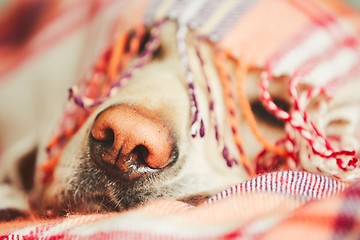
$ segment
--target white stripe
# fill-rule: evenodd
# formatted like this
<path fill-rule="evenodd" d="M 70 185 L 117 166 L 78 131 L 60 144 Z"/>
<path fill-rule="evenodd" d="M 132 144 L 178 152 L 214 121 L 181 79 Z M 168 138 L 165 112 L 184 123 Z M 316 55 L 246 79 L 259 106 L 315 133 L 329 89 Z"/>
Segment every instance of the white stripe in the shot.
<path fill-rule="evenodd" d="M 293 172 L 288 172 L 288 179 L 287 190 L 287 194 L 291 195 L 289 194 L 291 194 L 291 190 L 293 187 Z"/>
<path fill-rule="evenodd" d="M 329 180 L 328 190 L 327 197 L 328 197 L 333 194 L 333 181 L 331 180 Z"/>
<path fill-rule="evenodd" d="M 232 6 L 232 8 L 225 16 L 212 32 L 210 34 L 210 40 L 215 41 L 217 41 L 229 31 L 234 24 L 234 23 L 238 22 L 239 18 L 240 18 L 247 12 L 245 11 L 253 5 L 251 4 L 256 4 L 256 0 L 241 0 L 243 1 L 238 1 L 234 3 L 237 5 Z"/>
<path fill-rule="evenodd" d="M 351 67 L 359 60 L 359 53 L 353 49 L 349 48 L 341 48 L 332 58 L 328 59 L 310 73 L 305 77 L 304 82 L 314 85 L 325 85 L 327 82 L 335 77 L 343 75 L 350 71 Z"/>
<path fill-rule="evenodd" d="M 188 1 L 188 2 L 184 8 L 184 10 L 179 17 L 179 23 L 182 24 L 187 24 L 198 12 L 202 8 L 204 4 L 207 0 L 197 0 L 195 1 Z"/>
<path fill-rule="evenodd" d="M 293 194 L 296 195 L 298 191 L 298 185 L 299 177 L 300 173 L 299 172 L 295 172 L 294 174 L 294 178 L 293 185 L 294 189 L 293 187 L 294 191 Z"/>
<path fill-rule="evenodd" d="M 317 55 L 321 53 L 331 46 L 333 40 L 327 31 L 321 28 L 317 28 L 313 33 L 306 38 L 303 42 L 296 46 L 281 59 L 274 67 L 274 75 L 289 74 L 294 73 L 299 67 L 305 63 L 312 57 Z"/>
<path fill-rule="evenodd" d="M 271 180 L 272 192 L 275 192 L 276 190 L 276 175 L 277 177 L 276 173 L 271 173 Z"/>
<path fill-rule="evenodd" d="M 177 0 L 170 8 L 170 10 L 168 14 L 169 18 L 174 19 L 179 19 L 181 15 L 184 11 L 191 1 L 192 0 Z"/>
<path fill-rule="evenodd" d="M 267 187 L 267 192 L 270 192 L 271 186 L 271 178 L 269 174 L 266 178 L 267 184 L 266 183 Z"/>
<path fill-rule="evenodd" d="M 324 183 L 323 198 L 324 198 L 328 195 L 329 185 L 329 180 L 330 179 L 326 178 Z"/>
<path fill-rule="evenodd" d="M 304 184 L 302 185 L 303 195 L 307 196 L 306 197 L 311 195 L 310 192 L 310 183 L 311 183 L 309 179 L 313 176 L 309 174 L 305 174 L 307 175 L 304 182 L 303 182 Z"/>
<path fill-rule="evenodd" d="M 313 198 L 319 199 L 319 193 L 321 181 L 321 177 L 318 175 L 316 175 L 315 187 L 313 189 Z"/>
<path fill-rule="evenodd" d="M 325 177 L 322 175 L 319 177 L 321 178 L 319 190 L 318 199 L 324 198 L 323 197 L 324 193 L 323 195 L 325 181 Z"/>
<path fill-rule="evenodd" d="M 231 193 L 231 188 L 230 188 L 226 190 L 226 197 L 233 195 Z"/>
<path fill-rule="evenodd" d="M 283 175 L 284 182 L 281 186 L 281 193 L 284 194 L 287 192 L 287 188 L 288 184 L 287 179 L 288 179 L 287 174 L 288 176 L 288 172 L 284 172 Z"/>
<path fill-rule="evenodd" d="M 242 186 L 241 188 L 242 184 L 238 184 L 237 186 L 236 184 L 236 192 L 238 193 L 242 193 Z"/>
<path fill-rule="evenodd" d="M 320 185 L 319 190 L 318 199 L 322 199 L 323 198 L 323 194 L 325 179 L 323 175 L 320 175 Z"/>
<path fill-rule="evenodd" d="M 257 180 L 256 178 L 252 180 L 251 183 L 251 188 L 252 192 L 255 192 L 256 190 L 256 183 L 258 179 Z"/>
<path fill-rule="evenodd" d="M 266 177 L 265 176 L 261 176 L 261 182 L 262 182 L 260 187 L 259 185 L 259 190 L 264 191 L 265 191 L 266 187 Z"/>
<path fill-rule="evenodd" d="M 318 192 L 317 187 L 318 189 L 320 179 L 318 175 L 314 175 L 315 177 L 314 185 L 312 189 L 313 189 L 312 194 L 312 198 L 317 198 L 318 194 Z"/>
<path fill-rule="evenodd" d="M 313 198 L 313 190 L 314 186 L 313 181 L 315 179 L 313 179 L 315 175 L 311 174 L 309 174 L 308 179 L 306 183 L 307 183 L 305 187 L 306 195 L 307 196 L 311 198 Z"/>
<path fill-rule="evenodd" d="M 147 10 L 144 15 L 144 19 L 145 23 L 146 23 L 150 24 L 155 17 L 155 14 L 158 9 L 160 5 L 163 1 L 161 0 L 152 0 Z"/>
<path fill-rule="evenodd" d="M 226 196 L 226 191 L 222 191 L 221 194 L 221 198 L 225 198 Z"/>
<path fill-rule="evenodd" d="M 222 2 L 217 0 L 209 0 L 205 3 L 204 3 L 200 11 L 198 11 L 196 15 L 189 21 L 189 27 L 192 29 L 199 28 L 205 23 L 206 23 L 209 18 L 211 18 L 212 14 L 221 6 Z"/>
<path fill-rule="evenodd" d="M 282 184 L 280 184 L 281 180 L 280 180 L 283 176 L 282 177 L 283 173 L 284 172 L 278 172 L 277 175 L 276 180 L 277 188 L 276 186 L 276 191 L 277 193 L 281 193 L 281 190 Z"/>
<path fill-rule="evenodd" d="M 306 179 L 306 173 L 302 172 L 301 173 L 301 179 L 299 179 L 298 188 L 296 192 L 296 195 L 301 195 L 303 192 L 304 179 Z"/>

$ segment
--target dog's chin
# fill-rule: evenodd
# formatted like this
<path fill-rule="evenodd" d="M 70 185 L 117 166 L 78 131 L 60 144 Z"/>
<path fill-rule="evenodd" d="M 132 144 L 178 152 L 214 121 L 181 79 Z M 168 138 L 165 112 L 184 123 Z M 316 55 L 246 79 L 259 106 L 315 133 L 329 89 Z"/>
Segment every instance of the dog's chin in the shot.
<path fill-rule="evenodd" d="M 50 218 L 60 217 L 70 215 L 77 214 L 100 213 L 115 212 L 119 212 L 119 207 L 117 203 L 111 200 L 108 196 L 99 194 L 95 194 L 87 199 L 83 199 L 81 204 L 76 201 L 70 201 L 66 200 L 62 201 L 56 203 L 52 202 L 50 207 L 43 208 L 38 211 L 38 215 L 43 217 Z"/>
<path fill-rule="evenodd" d="M 45 188 L 39 205 L 35 206 L 38 210 L 40 215 L 50 217 L 54 217 L 69 214 L 101 213 L 108 212 L 121 212 L 139 206 L 156 199 L 178 199 L 187 196 L 187 179 L 181 179 L 175 180 L 182 167 L 182 162 L 180 158 L 169 168 L 162 171 L 147 173 L 135 180 L 129 180 L 120 175 L 118 177 L 113 174 L 109 174 L 104 170 L 100 168 L 92 161 L 85 156 L 81 161 L 82 162 L 72 174 L 65 177 L 65 168 L 60 169 L 54 174 L 61 176 L 62 182 L 56 182 L 56 179 Z"/>

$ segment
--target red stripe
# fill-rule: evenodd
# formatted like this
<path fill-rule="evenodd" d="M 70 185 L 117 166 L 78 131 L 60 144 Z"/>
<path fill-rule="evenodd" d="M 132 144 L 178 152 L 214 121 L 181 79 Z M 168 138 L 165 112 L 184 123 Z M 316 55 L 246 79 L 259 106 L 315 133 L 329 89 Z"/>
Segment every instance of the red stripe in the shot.
<path fill-rule="evenodd" d="M 63 39 L 93 20 L 97 15 L 97 14 L 105 9 L 116 1 L 110 0 L 92 0 L 90 4 L 88 0 L 80 0 L 69 6 L 64 8 L 52 17 L 52 18 L 40 32 L 39 34 L 44 31 L 52 27 L 53 23 L 60 22 L 68 16 L 79 11 L 81 7 L 84 8 L 84 3 L 90 5 L 89 10 L 83 18 L 79 19 L 75 22 L 69 22 L 68 25 L 61 29 L 56 32 L 50 36 L 41 40 L 38 44 L 36 45 L 40 47 L 30 49 L 26 49 L 13 61 L 5 68 L 0 70 L 0 81 L 6 75 L 10 73 L 23 64 L 30 60 L 39 55 L 52 46 Z M 1 58 L 7 58 L 6 55 Z"/>

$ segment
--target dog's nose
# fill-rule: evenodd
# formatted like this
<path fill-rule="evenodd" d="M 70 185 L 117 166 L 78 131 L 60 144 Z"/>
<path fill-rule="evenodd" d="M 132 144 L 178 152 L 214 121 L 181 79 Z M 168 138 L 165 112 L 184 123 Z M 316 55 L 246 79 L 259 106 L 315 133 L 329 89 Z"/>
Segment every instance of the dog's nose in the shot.
<path fill-rule="evenodd" d="M 122 104 L 109 107 L 97 116 L 91 129 L 90 140 L 90 155 L 100 166 L 117 172 L 131 179 L 139 177 L 144 173 L 160 170 L 167 166 L 177 158 L 177 152 L 174 146 L 174 138 L 171 130 L 162 119 L 154 113 L 142 107 Z"/>

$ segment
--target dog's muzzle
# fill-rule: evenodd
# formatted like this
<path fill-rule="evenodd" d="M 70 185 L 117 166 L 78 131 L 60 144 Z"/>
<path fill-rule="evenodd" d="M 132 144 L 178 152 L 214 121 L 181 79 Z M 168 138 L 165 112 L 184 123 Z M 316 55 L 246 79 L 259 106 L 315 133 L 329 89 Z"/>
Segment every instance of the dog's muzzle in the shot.
<path fill-rule="evenodd" d="M 112 106 L 99 113 L 92 126 L 89 139 L 90 157 L 101 168 L 116 177 L 121 177 L 130 180 L 135 180 L 139 178 L 144 174 L 158 172 L 171 165 L 177 158 L 177 153 L 175 145 L 175 141 L 171 130 L 161 118 L 152 112 L 142 107 L 122 104 Z"/>

